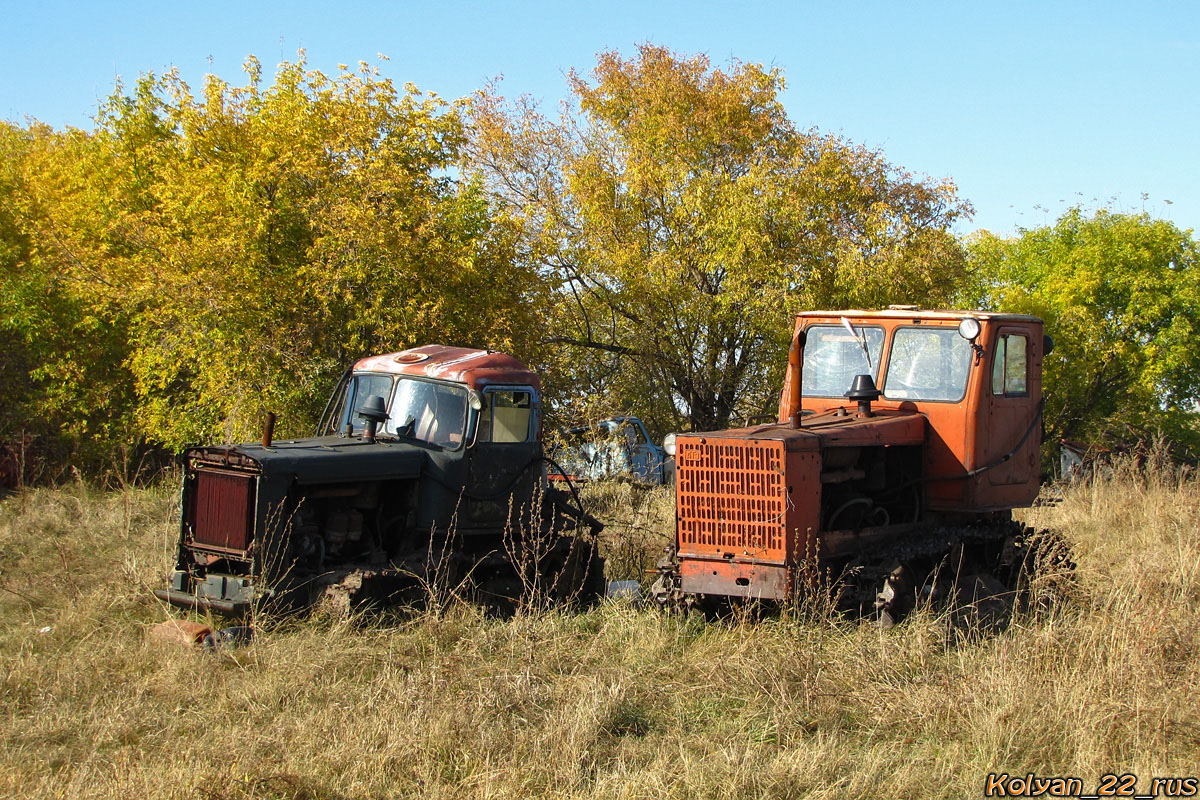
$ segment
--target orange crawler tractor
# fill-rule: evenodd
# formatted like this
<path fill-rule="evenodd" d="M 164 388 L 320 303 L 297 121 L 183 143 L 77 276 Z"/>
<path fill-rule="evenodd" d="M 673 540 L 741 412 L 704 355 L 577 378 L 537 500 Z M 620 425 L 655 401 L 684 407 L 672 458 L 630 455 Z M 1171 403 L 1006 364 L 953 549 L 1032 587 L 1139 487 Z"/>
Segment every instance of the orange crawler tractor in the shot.
<path fill-rule="evenodd" d="M 735 598 L 787 601 L 801 592 L 829 586 L 839 607 L 891 623 L 920 602 L 1005 603 L 1020 587 L 1036 548 L 1028 530 L 1011 520 L 1011 509 L 1030 505 L 1038 494 L 1042 404 L 1042 360 L 1052 347 L 1041 320 L 1030 316 L 976 312 L 921 311 L 913 307 L 893 307 L 883 311 L 809 312 L 797 317 L 777 423 L 724 431 L 680 434 L 675 439 L 677 541 L 660 563 L 652 595 L 662 605 L 708 603 Z"/>

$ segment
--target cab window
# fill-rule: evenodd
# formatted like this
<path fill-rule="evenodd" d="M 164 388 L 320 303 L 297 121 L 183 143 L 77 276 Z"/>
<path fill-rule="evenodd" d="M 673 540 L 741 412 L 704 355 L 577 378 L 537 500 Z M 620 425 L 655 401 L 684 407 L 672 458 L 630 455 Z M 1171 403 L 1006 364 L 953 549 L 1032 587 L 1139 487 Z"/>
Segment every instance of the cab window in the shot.
<path fill-rule="evenodd" d="M 483 395 L 483 407 L 479 413 L 478 432 L 476 438 L 477 442 L 513 443 L 531 441 L 534 434 L 534 398 L 532 390 L 522 389 L 486 390 Z"/>
<path fill-rule="evenodd" d="M 883 328 L 876 326 L 855 326 L 855 335 L 841 325 L 812 325 L 807 328 L 807 341 L 804 353 L 803 391 L 806 396 L 823 397 L 844 397 L 846 392 L 850 390 L 854 377 L 859 374 L 869 374 L 878 381 L 881 350 L 884 338 Z M 861 341 L 865 341 L 870 357 L 869 366 L 863 352 Z"/>
<path fill-rule="evenodd" d="M 897 329 L 894 334 L 886 379 L 883 390 L 885 396 L 891 399 L 935 401 L 959 401 L 964 397 L 972 356 L 971 344 L 959 335 L 956 329 L 941 327 L 907 327 Z"/>
<path fill-rule="evenodd" d="M 359 374 L 353 376 L 348 386 L 339 410 L 338 417 L 341 421 L 341 428 L 349 427 L 355 435 L 361 433 L 365 427 L 365 421 L 357 413 L 372 396 L 382 398 L 386 408 L 392 392 L 393 384 L 393 376 L 376 374 Z"/>
<path fill-rule="evenodd" d="M 1027 336 L 1018 334 L 1002 334 L 999 340 L 993 364 L 992 379 L 992 391 L 994 395 L 1015 396 L 1028 396 Z"/>

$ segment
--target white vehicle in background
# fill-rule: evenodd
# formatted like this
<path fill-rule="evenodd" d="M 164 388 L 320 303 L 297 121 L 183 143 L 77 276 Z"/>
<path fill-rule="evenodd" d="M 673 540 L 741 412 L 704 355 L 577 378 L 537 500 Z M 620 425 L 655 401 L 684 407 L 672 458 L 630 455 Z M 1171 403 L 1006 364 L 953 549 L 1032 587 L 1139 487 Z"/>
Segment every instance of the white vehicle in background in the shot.
<path fill-rule="evenodd" d="M 674 462 L 662 448 L 652 443 L 643 422 L 639 418 L 622 416 L 605 419 L 588 426 L 579 426 L 562 432 L 563 441 L 552 450 L 552 457 L 569 478 L 587 481 L 626 477 L 638 482 L 653 485 L 671 484 L 674 473 Z"/>

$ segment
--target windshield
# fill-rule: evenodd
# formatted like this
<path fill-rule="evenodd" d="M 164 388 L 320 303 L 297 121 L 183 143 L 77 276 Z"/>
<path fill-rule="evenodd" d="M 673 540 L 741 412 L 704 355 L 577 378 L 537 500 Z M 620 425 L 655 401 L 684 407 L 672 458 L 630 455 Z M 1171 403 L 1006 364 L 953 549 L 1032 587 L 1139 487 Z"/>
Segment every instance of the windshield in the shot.
<path fill-rule="evenodd" d="M 865 339 L 872 366 L 867 365 L 859 339 L 841 325 L 814 325 L 807 328 L 807 339 L 804 351 L 803 393 L 807 396 L 824 397 L 843 397 L 850 388 L 855 376 L 859 374 L 870 374 L 878 382 L 880 356 L 884 337 L 883 328 L 876 326 L 855 326 L 854 330 L 858 337 Z"/>
<path fill-rule="evenodd" d="M 361 374 L 353 376 L 347 387 L 343 399 L 339 404 L 338 418 L 340 422 L 339 432 L 346 430 L 348 425 L 353 434 L 360 434 L 365 428 L 365 420 L 358 416 L 358 410 L 372 397 L 382 397 L 386 408 L 392 390 L 393 376 L 373 374 Z"/>
<path fill-rule="evenodd" d="M 899 328 L 894 334 L 884 392 L 885 397 L 899 399 L 946 401 L 957 401 L 963 399 L 970 367 L 972 350 L 969 342 L 953 328 Z"/>
<path fill-rule="evenodd" d="M 379 431 L 384 436 L 404 436 L 453 449 L 459 447 L 464 440 L 468 404 L 466 387 L 411 378 L 374 374 L 360 374 L 354 376 L 347 387 L 345 396 L 350 402 L 343 404 L 342 429 L 349 425 L 353 434 L 361 434 L 365 428 L 365 421 L 357 414 L 368 399 L 374 396 L 383 398 L 389 415 Z"/>
<path fill-rule="evenodd" d="M 390 417 L 384 426 L 384 433 L 399 434 L 447 447 L 456 448 L 463 442 L 466 420 L 467 392 L 464 387 L 406 378 L 400 378 L 396 384 L 389 410 Z"/>

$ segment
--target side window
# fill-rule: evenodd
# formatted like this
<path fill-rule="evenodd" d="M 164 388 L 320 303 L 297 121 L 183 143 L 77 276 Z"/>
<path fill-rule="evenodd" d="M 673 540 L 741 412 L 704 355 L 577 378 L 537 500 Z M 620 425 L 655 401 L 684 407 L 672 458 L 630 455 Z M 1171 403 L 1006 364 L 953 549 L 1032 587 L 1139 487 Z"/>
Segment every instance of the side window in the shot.
<path fill-rule="evenodd" d="M 533 393 L 529 390 L 489 390 L 484 393 L 484 406 L 479 413 L 478 432 L 476 438 L 476 442 L 523 442 L 531 440 L 533 433 Z"/>
<path fill-rule="evenodd" d="M 648 441 L 642 430 L 641 426 L 631 422 L 626 424 L 625 429 L 625 436 L 632 446 L 636 447 L 646 445 Z"/>
<path fill-rule="evenodd" d="M 994 358 L 992 374 L 992 391 L 993 395 L 1016 396 L 1024 396 L 1028 395 L 1027 337 L 1019 334 L 1003 334 L 1000 338 Z"/>

